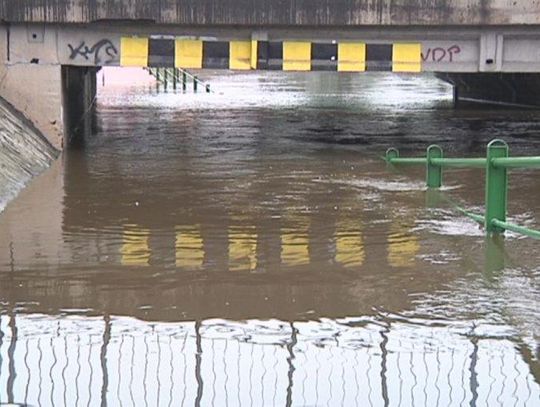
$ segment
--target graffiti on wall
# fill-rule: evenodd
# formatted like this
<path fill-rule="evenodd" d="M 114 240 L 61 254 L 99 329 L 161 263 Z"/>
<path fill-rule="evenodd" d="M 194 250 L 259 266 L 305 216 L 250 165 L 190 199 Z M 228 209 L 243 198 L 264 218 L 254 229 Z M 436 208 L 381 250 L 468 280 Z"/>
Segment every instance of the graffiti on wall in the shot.
<path fill-rule="evenodd" d="M 427 62 L 447 62 L 451 63 L 454 62 L 454 57 L 461 52 L 461 48 L 458 44 L 454 44 L 448 47 L 430 47 L 423 51 L 421 55 L 422 61 Z"/>
<path fill-rule="evenodd" d="M 93 60 L 94 65 L 107 65 L 117 60 L 118 56 L 118 50 L 111 40 L 107 39 L 103 39 L 90 46 L 85 41 L 81 41 L 79 45 L 75 46 L 71 44 L 67 44 L 70 51 L 70 60 L 83 59 L 87 61 Z"/>

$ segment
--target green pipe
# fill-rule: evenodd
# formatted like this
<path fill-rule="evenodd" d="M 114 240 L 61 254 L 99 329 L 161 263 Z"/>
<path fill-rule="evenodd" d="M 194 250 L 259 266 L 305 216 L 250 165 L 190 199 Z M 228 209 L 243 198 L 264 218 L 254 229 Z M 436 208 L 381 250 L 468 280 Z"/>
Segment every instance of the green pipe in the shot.
<path fill-rule="evenodd" d="M 468 217 L 473 220 L 483 225 L 485 224 L 485 217 L 468 211 L 461 207 L 453 203 L 457 211 Z"/>
<path fill-rule="evenodd" d="M 485 224 L 485 218 L 484 216 L 469 212 L 459 207 L 456 208 L 462 213 L 462 214 L 479 223 L 483 225 Z"/>
<path fill-rule="evenodd" d="M 429 161 L 431 165 L 435 166 L 444 167 L 469 168 L 485 168 L 486 164 L 486 158 L 438 158 L 432 157 Z M 386 159 L 392 164 L 403 164 L 424 165 L 428 165 L 428 159 L 420 157 L 416 158 L 403 158 L 399 157 L 397 158 L 390 158 Z"/>
<path fill-rule="evenodd" d="M 431 158 L 430 162 L 433 165 L 444 167 L 471 168 L 485 168 L 486 164 L 486 158 Z"/>
<path fill-rule="evenodd" d="M 522 234 L 535 239 L 540 239 L 540 231 L 536 231 L 525 227 L 520 226 L 510 223 L 501 221 L 497 219 L 492 219 L 491 224 L 495 227 L 501 229 L 509 230 L 517 233 Z"/>
<path fill-rule="evenodd" d="M 519 157 L 497 158 L 492 159 L 492 165 L 497 168 L 540 168 L 540 156 L 533 156 L 531 157 Z"/>

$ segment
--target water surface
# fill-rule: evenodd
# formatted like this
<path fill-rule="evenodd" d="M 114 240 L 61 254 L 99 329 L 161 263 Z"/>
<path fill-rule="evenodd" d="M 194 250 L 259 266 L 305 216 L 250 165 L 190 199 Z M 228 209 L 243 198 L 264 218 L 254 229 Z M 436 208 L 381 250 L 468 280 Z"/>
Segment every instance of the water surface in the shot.
<path fill-rule="evenodd" d="M 445 173 L 445 188 L 439 193 L 425 193 L 423 168 L 390 169 L 380 159 L 387 147 L 399 147 L 403 155 L 419 155 L 431 142 L 441 143 L 447 156 L 483 156 L 487 141 L 500 136 L 510 143 L 513 155 L 540 154 L 540 119 L 536 111 L 475 109 L 453 110 L 449 88 L 431 77 L 385 75 L 292 74 L 278 73 L 222 75 L 204 74 L 215 93 L 157 93 L 154 87 L 104 87 L 98 92 L 98 131 L 67 152 L 0 214 L 0 401 L 37 405 L 288 405 L 407 406 L 411 405 L 536 406 L 540 401 L 540 251 L 537 241 L 510 234 L 503 238 L 486 238 L 482 229 L 452 208 L 455 202 L 472 211 L 482 212 L 484 178 L 481 170 L 455 170 Z M 511 220 L 540 230 L 540 191 L 535 171 L 518 171 L 511 174 L 509 208 Z"/>

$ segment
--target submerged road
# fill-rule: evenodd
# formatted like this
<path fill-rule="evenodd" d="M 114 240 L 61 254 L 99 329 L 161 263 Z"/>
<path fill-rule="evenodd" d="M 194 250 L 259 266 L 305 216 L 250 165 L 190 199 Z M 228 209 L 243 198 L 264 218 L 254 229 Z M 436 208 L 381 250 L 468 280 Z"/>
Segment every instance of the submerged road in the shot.
<path fill-rule="evenodd" d="M 505 138 L 515 155 L 540 155 L 540 119 L 537 112 L 525 110 L 453 109 L 450 88 L 433 78 L 386 75 L 289 74 L 281 73 L 220 75 L 207 72 L 204 77 L 216 93 L 157 93 L 153 86 L 104 86 L 98 91 L 97 132 L 69 150 L 0 214 L 0 401 L 53 406 L 67 404 L 151 405 L 473 405 L 537 405 L 540 397 L 540 250 L 537 241 L 510 234 L 504 239 L 487 239 L 474 222 L 454 211 L 444 199 L 428 206 L 421 167 L 392 172 L 380 158 L 388 147 L 398 147 L 403 154 L 418 155 L 433 141 L 443 145 L 446 156 L 484 156 L 486 143 L 494 137 Z M 523 171 L 510 174 L 509 218 L 540 229 L 540 192 L 537 172 Z M 443 195 L 474 212 L 482 208 L 484 179 L 481 169 L 457 169 L 446 172 Z"/>

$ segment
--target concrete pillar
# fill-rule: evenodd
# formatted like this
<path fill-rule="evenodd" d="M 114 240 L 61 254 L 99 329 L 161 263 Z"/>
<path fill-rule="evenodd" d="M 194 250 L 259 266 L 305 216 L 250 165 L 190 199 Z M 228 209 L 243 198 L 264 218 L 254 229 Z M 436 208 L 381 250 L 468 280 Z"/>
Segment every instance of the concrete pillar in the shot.
<path fill-rule="evenodd" d="M 97 75 L 98 68 L 90 67 L 62 66 L 62 96 L 64 109 L 64 124 L 66 145 L 75 145 L 83 142 L 86 135 L 92 134 L 95 128 L 95 113 L 97 86 Z"/>

